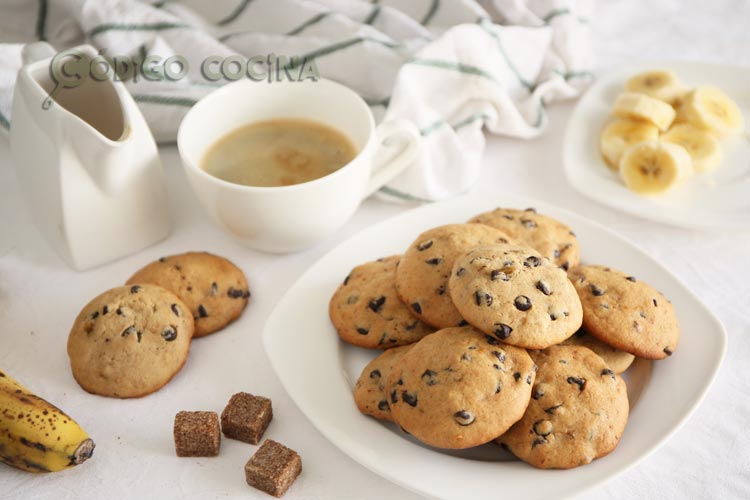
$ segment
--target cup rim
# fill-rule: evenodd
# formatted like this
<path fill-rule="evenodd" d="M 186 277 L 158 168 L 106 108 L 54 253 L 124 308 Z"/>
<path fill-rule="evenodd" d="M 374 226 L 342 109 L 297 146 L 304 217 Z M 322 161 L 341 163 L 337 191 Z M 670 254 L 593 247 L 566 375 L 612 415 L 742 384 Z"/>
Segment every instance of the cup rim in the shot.
<path fill-rule="evenodd" d="M 197 108 L 209 101 L 220 97 L 225 93 L 230 92 L 233 88 L 254 83 L 246 80 L 241 80 L 229 83 L 207 94 L 192 106 L 183 118 L 178 128 L 177 139 L 177 147 L 184 170 L 190 169 L 196 172 L 198 176 L 222 186 L 236 191 L 260 193 L 287 192 L 306 188 L 311 186 L 328 182 L 332 179 L 344 174 L 344 171 L 350 170 L 365 152 L 373 147 L 373 138 L 375 131 L 374 115 L 362 97 L 349 87 L 329 79 L 320 78 L 313 83 L 317 84 L 321 83 L 335 87 L 333 91 L 340 91 L 352 95 L 365 112 L 368 119 L 369 136 L 365 144 L 349 162 L 336 170 L 322 177 L 301 183 L 284 186 L 251 186 L 229 182 L 208 173 L 195 162 L 189 161 L 181 145 L 184 139 L 186 124 L 191 120 L 195 119 L 194 115 L 198 113 Z M 269 84 L 295 85 L 299 83 L 287 82 L 277 82 Z"/>

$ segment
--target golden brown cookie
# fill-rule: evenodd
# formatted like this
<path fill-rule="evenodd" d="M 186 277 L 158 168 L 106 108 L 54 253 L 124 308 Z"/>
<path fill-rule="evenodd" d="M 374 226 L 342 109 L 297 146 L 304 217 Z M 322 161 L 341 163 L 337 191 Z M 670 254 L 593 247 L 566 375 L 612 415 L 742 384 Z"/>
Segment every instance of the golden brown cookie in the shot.
<path fill-rule="evenodd" d="M 392 421 L 393 419 L 391 415 L 384 386 L 385 381 L 391 370 L 400 360 L 403 354 L 412 349 L 410 344 L 385 351 L 370 362 L 363 370 L 354 387 L 354 400 L 360 412 L 380 420 Z"/>
<path fill-rule="evenodd" d="M 615 373 L 619 374 L 627 370 L 629 366 L 633 363 L 635 356 L 625 351 L 616 348 L 586 333 L 584 329 L 581 329 L 573 335 L 559 344 L 562 345 L 576 345 L 588 348 L 601 357 L 605 362 Z"/>
<path fill-rule="evenodd" d="M 148 284 L 135 284 L 112 289 L 96 297 L 82 309 L 75 321 L 69 335 L 67 349 L 74 378 L 85 391 L 104 396 L 122 398 L 140 397 L 159 390 L 181 369 L 187 358 L 193 333 L 193 319 L 186 305 L 173 293 L 161 287 Z"/>
<path fill-rule="evenodd" d="M 194 316 L 195 324 L 195 336 L 200 337 L 218 331 L 239 317 L 247 304 L 250 293 L 246 279 L 242 271 L 227 259 L 205 252 L 189 252 L 162 258 L 138 270 L 126 283 L 151 283 L 164 287 L 179 296 L 187 305 Z"/>
<path fill-rule="evenodd" d="M 335 292 L 329 303 L 329 315 L 341 339 L 348 343 L 366 348 L 383 349 L 414 343 L 433 331 L 431 327 L 419 320 L 397 296 L 395 284 L 396 272 L 400 257 L 396 255 L 363 264 L 354 268 Z"/>
<path fill-rule="evenodd" d="M 385 385 L 392 416 L 395 422 L 416 438 L 429 445 L 442 448 L 459 449 L 481 445 L 499 436 L 522 416 L 529 401 L 536 367 L 525 350 L 507 345 L 470 327 L 454 327 L 441 330 L 426 337 L 416 344 L 395 363 L 386 379 Z"/>
<path fill-rule="evenodd" d="M 662 294 L 649 285 L 627 274 L 608 267 L 589 265 L 580 265 L 569 270 L 569 276 L 579 295 L 583 308 L 583 327 L 588 333 L 610 345 L 640 357 L 651 359 L 662 359 L 671 355 L 676 348 L 679 338 L 679 327 L 673 306 Z"/>
<path fill-rule="evenodd" d="M 568 469 L 586 464 L 609 453 L 617 446 L 628 420 L 629 406 L 625 382 L 609 368 L 600 357 L 587 348 L 576 346 L 554 346 L 542 351 L 529 352 L 539 368 L 533 388 L 532 398 L 524 415 L 511 429 L 498 439 L 498 443 L 524 461 L 538 468 Z"/>
<path fill-rule="evenodd" d="M 494 335 L 505 343 L 526 348 L 541 349 L 558 343 L 575 333 L 581 327 L 582 313 L 580 301 L 565 272 L 531 248 L 512 245 L 499 245 L 476 248 L 455 259 L 452 275 L 449 281 L 449 289 L 453 302 L 460 313 L 471 325 L 488 334 Z"/>
<path fill-rule="evenodd" d="M 476 247 L 509 242 L 507 236 L 499 230 L 479 224 L 452 224 L 434 228 L 420 234 L 403 255 L 396 274 L 396 289 L 401 300 L 411 308 L 412 312 L 425 322 L 437 328 L 445 328 L 455 326 L 461 326 L 465 324 L 448 293 L 448 280 L 455 258 L 469 250 Z"/>
<path fill-rule="evenodd" d="M 485 224 L 503 231 L 517 244 L 531 247 L 557 265 L 566 270 L 579 263 L 579 246 L 575 235 L 568 226 L 550 217 L 538 213 L 532 208 L 521 210 L 506 208 L 498 208 L 492 211 L 480 214 L 472 218 L 469 222 Z"/>

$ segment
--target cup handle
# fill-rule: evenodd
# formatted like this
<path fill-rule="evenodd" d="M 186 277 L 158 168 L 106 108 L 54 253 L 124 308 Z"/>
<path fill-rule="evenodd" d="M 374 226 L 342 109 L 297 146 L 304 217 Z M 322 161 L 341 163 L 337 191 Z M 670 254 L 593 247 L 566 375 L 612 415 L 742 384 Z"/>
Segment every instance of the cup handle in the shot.
<path fill-rule="evenodd" d="M 376 135 L 378 146 L 373 163 L 373 172 L 370 178 L 365 198 L 369 196 L 393 179 L 415 160 L 419 149 L 421 135 L 418 129 L 411 121 L 404 119 L 395 119 L 380 124 L 376 129 Z M 398 144 L 394 144 L 394 139 L 401 135 L 404 139 Z M 386 152 L 399 147 L 397 152 L 389 154 Z"/>

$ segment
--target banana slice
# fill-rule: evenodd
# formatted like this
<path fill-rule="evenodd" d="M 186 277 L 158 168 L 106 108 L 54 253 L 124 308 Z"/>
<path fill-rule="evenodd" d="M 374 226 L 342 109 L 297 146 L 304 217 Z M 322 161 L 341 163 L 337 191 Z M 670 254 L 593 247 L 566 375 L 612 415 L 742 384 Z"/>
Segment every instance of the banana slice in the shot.
<path fill-rule="evenodd" d="M 660 100 L 650 97 L 646 95 L 632 92 L 626 92 L 619 95 L 615 102 L 613 111 L 615 115 L 621 118 L 637 119 L 647 121 L 655 125 L 662 131 L 666 131 L 674 120 L 675 115 L 675 111 L 672 106 Z"/>
<path fill-rule="evenodd" d="M 722 137 L 741 133 L 744 129 L 744 121 L 740 110 L 736 103 L 721 90 L 713 86 L 703 85 L 693 90 L 682 105 L 687 119 L 691 123 L 697 126 L 711 131 Z"/>
<path fill-rule="evenodd" d="M 619 167 L 619 162 L 622 155 L 629 147 L 637 143 L 658 139 L 659 131 L 656 126 L 651 123 L 639 120 L 623 119 L 618 119 L 608 124 L 604 129 L 600 137 L 600 149 L 603 157 L 608 166 L 613 170 L 617 171 Z"/>
<path fill-rule="evenodd" d="M 642 195 L 649 195 L 660 194 L 673 187 L 686 178 L 692 173 L 692 166 L 690 156 L 683 146 L 669 142 L 649 141 L 631 146 L 623 155 L 620 162 L 620 174 L 628 188 Z"/>
<path fill-rule="evenodd" d="M 685 108 L 684 104 L 691 93 L 693 89 L 687 89 L 679 93 L 674 98 L 670 103 L 675 111 L 675 117 L 673 121 L 672 126 L 683 123 L 688 123 L 689 121 L 686 115 Z"/>
<path fill-rule="evenodd" d="M 677 76 L 674 72 L 666 70 L 660 70 L 656 71 L 650 71 L 637 74 L 630 78 L 625 85 L 625 91 L 640 93 L 667 102 L 671 104 L 678 95 L 683 92 L 681 84 Z"/>
<path fill-rule="evenodd" d="M 671 128 L 660 138 L 664 141 L 677 144 L 685 148 L 691 158 L 693 167 L 696 172 L 706 172 L 714 170 L 722 161 L 723 154 L 719 142 L 711 133 L 687 123 L 675 125 Z"/>

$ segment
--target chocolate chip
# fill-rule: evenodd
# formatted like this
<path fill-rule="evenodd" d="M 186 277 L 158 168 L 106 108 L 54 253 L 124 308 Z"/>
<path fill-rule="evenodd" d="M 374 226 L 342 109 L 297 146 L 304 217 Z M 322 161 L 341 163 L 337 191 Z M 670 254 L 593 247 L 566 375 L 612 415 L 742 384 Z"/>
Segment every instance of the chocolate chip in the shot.
<path fill-rule="evenodd" d="M 514 304 L 517 309 L 521 311 L 527 311 L 532 308 L 532 303 L 528 297 L 524 295 L 518 295 L 514 300 Z"/>
<path fill-rule="evenodd" d="M 492 281 L 501 280 L 506 282 L 510 280 L 510 277 L 504 272 L 500 270 L 492 270 L 490 276 Z"/>
<path fill-rule="evenodd" d="M 436 294 L 441 296 L 445 294 L 446 290 L 445 285 L 440 285 L 436 291 Z"/>
<path fill-rule="evenodd" d="M 437 374 L 437 373 L 429 369 L 428 369 L 422 374 L 421 378 L 423 382 L 424 383 L 429 386 L 436 385 L 438 382 L 436 378 Z"/>
<path fill-rule="evenodd" d="M 182 269 L 182 268 L 179 264 L 175 264 L 174 267 L 177 271 L 181 271 Z"/>
<path fill-rule="evenodd" d="M 663 351 L 667 356 L 671 356 L 673 353 L 673 351 L 667 347 L 666 346 L 663 350 Z"/>
<path fill-rule="evenodd" d="M 602 376 L 609 375 L 614 380 L 616 380 L 616 377 L 614 373 L 611 369 L 603 369 L 600 374 Z"/>
<path fill-rule="evenodd" d="M 491 345 L 499 345 L 500 343 L 497 339 L 488 335 L 486 335 L 486 341 Z"/>
<path fill-rule="evenodd" d="M 469 325 L 469 324 L 466 320 L 462 319 L 459 323 L 458 326 L 461 327 Z"/>
<path fill-rule="evenodd" d="M 554 313 L 550 313 L 549 316 L 551 321 L 556 321 L 557 317 Z"/>
<path fill-rule="evenodd" d="M 549 287 L 545 282 L 540 280 L 541 281 L 537 281 L 536 285 L 536 289 L 540 291 L 545 295 L 549 296 L 551 293 L 551 291 Z"/>
<path fill-rule="evenodd" d="M 555 258 L 559 258 L 561 254 L 560 250 L 559 249 L 555 249 L 553 252 L 554 259 Z"/>
<path fill-rule="evenodd" d="M 157 260 L 162 263 L 166 262 L 167 258 L 166 257 L 162 257 Z"/>
<path fill-rule="evenodd" d="M 458 269 L 456 273 L 456 276 L 462 276 L 465 274 L 466 270 L 464 267 L 462 267 Z"/>
<path fill-rule="evenodd" d="M 633 276 L 629 276 L 625 278 L 627 280 L 632 282 L 636 282 L 636 278 Z"/>
<path fill-rule="evenodd" d="M 348 275 L 347 275 L 343 282 L 343 285 L 347 285 L 351 277 L 351 274 L 350 274 Z"/>
<path fill-rule="evenodd" d="M 501 392 L 502 386 L 503 385 L 501 381 L 498 381 L 495 391 L 495 394 L 497 394 Z M 497 366 L 496 364 L 495 366 Z"/>
<path fill-rule="evenodd" d="M 521 219 L 521 223 L 525 228 L 529 229 L 536 228 L 537 226 L 536 222 L 532 220 L 528 219 Z"/>
<path fill-rule="evenodd" d="M 580 392 L 584 389 L 586 382 L 586 380 L 581 378 L 569 376 L 566 380 L 569 384 L 574 384 L 578 385 Z"/>
<path fill-rule="evenodd" d="M 537 400 L 542 397 L 543 397 L 545 393 L 543 389 L 542 389 L 536 388 L 538 389 L 535 389 L 532 395 L 533 399 Z"/>
<path fill-rule="evenodd" d="M 496 356 L 499 362 L 504 363 L 506 360 L 506 356 L 503 352 L 497 351 L 492 351 L 491 355 L 492 354 Z"/>
<path fill-rule="evenodd" d="M 520 380 L 521 376 L 521 373 L 519 372 L 515 372 L 513 375 L 513 376 L 516 381 Z"/>
<path fill-rule="evenodd" d="M 547 442 L 546 439 L 542 438 L 536 438 L 532 443 L 532 449 L 536 447 L 537 445 L 544 444 Z"/>
<path fill-rule="evenodd" d="M 99 314 L 99 311 L 95 311 L 90 315 L 91 319 L 95 319 L 98 318 Z"/>
<path fill-rule="evenodd" d="M 109 311 L 109 309 L 107 305 L 104 305 L 102 311 L 102 315 L 106 315 Z"/>
<path fill-rule="evenodd" d="M 546 408 L 544 411 L 549 414 L 552 415 L 554 415 L 559 408 L 562 407 L 562 404 L 561 404 Z"/>
<path fill-rule="evenodd" d="M 412 309 L 418 314 L 422 314 L 422 310 L 420 304 L 415 302 L 411 304 Z"/>
<path fill-rule="evenodd" d="M 141 287 L 138 285 L 133 285 L 130 289 L 130 293 L 134 294 L 139 292 L 137 291 L 139 291 Z"/>
<path fill-rule="evenodd" d="M 420 251 L 423 251 L 432 247 L 433 243 L 433 241 L 432 240 L 428 240 L 428 241 L 420 243 L 417 248 L 419 252 Z"/>
<path fill-rule="evenodd" d="M 532 378 L 530 373 L 526 378 L 526 383 L 529 385 L 531 385 L 532 381 Z"/>
<path fill-rule="evenodd" d="M 378 409 L 382 411 L 389 411 L 389 407 L 387 401 L 388 400 L 381 400 L 378 404 Z"/>
<path fill-rule="evenodd" d="M 356 331 L 360 334 L 362 335 L 366 335 L 369 333 L 369 329 L 364 328 L 360 327 L 356 327 Z"/>
<path fill-rule="evenodd" d="M 443 261 L 443 259 L 439 257 L 434 257 L 436 258 L 432 258 L 425 261 L 427 264 L 435 266 L 439 264 Z"/>
<path fill-rule="evenodd" d="M 467 426 L 473 424 L 475 420 L 475 416 L 471 412 L 464 410 L 460 410 L 454 414 L 454 419 L 456 423 L 462 426 Z"/>
<path fill-rule="evenodd" d="M 231 298 L 243 298 L 245 295 L 246 291 L 240 289 L 236 289 L 232 287 L 230 287 L 227 292 L 227 295 Z"/>
<path fill-rule="evenodd" d="M 396 383 L 396 385 L 403 385 L 403 380 L 400 378 Z"/>
<path fill-rule="evenodd" d="M 528 212 L 537 213 L 537 210 L 533 207 L 528 207 L 530 208 L 526 208 L 525 211 Z"/>
<path fill-rule="evenodd" d="M 180 317 L 180 312 L 178 307 L 176 303 L 172 303 L 174 304 L 171 304 L 171 309 L 172 311 L 175 316 Z"/>
<path fill-rule="evenodd" d="M 392 389 L 390 396 L 391 400 L 391 404 L 394 404 L 398 402 L 398 395 L 396 389 Z"/>
<path fill-rule="evenodd" d="M 369 378 L 374 379 L 379 379 L 381 378 L 381 374 L 380 370 L 376 369 L 374 370 L 372 370 L 369 375 Z"/>
<path fill-rule="evenodd" d="M 566 261 L 566 262 L 561 265 L 560 268 L 567 272 L 569 269 L 569 262 Z"/>
<path fill-rule="evenodd" d="M 192 286 L 188 286 L 187 289 L 187 291 L 192 292 L 193 290 Z"/>
<path fill-rule="evenodd" d="M 402 400 L 406 403 L 412 407 L 416 407 L 417 403 L 418 403 L 418 399 L 416 395 L 408 393 L 407 391 L 402 391 Z"/>
<path fill-rule="evenodd" d="M 541 420 L 537 420 L 533 425 L 533 432 L 540 436 L 546 437 L 552 432 L 553 428 L 552 423 L 548 420 L 545 419 Z"/>
<path fill-rule="evenodd" d="M 477 348 L 477 346 L 473 345 L 467 347 L 468 350 L 476 350 Z"/>
<path fill-rule="evenodd" d="M 218 292 L 218 286 L 216 282 L 212 282 L 210 292 L 211 296 L 216 296 Z"/>
<path fill-rule="evenodd" d="M 116 314 L 122 316 L 123 314 L 122 310 L 119 306 L 116 310 Z"/>
<path fill-rule="evenodd" d="M 592 283 L 589 287 L 591 292 L 593 296 L 602 296 L 604 293 L 604 291 L 596 285 Z"/>
<path fill-rule="evenodd" d="M 491 306 L 493 301 L 493 300 L 492 296 L 488 293 L 480 291 L 476 291 L 475 294 L 475 301 L 477 306 L 481 306 L 483 300 L 485 302 L 487 306 Z"/>
<path fill-rule="evenodd" d="M 409 331 L 414 330 L 417 326 L 419 322 L 418 320 L 415 320 L 413 323 L 405 325 L 405 330 Z"/>
<path fill-rule="evenodd" d="M 496 323 L 495 326 L 497 327 L 494 332 L 497 337 L 501 339 L 506 339 L 509 337 L 513 330 L 509 325 L 501 323 Z"/>
<path fill-rule="evenodd" d="M 206 309 L 202 304 L 198 306 L 198 309 L 199 317 L 202 318 L 208 317 L 208 314 Z"/>
<path fill-rule="evenodd" d="M 461 357 L 462 360 L 469 361 L 469 362 L 472 361 L 472 357 L 469 355 L 465 353 L 463 353 Z"/>
<path fill-rule="evenodd" d="M 508 214 L 503 214 L 502 217 L 508 220 L 514 220 L 514 217 L 512 215 Z"/>
<path fill-rule="evenodd" d="M 134 325 L 132 325 L 123 330 L 123 331 L 121 334 L 121 336 L 126 337 L 137 332 L 137 331 Z"/>
<path fill-rule="evenodd" d="M 653 300 L 652 298 L 654 306 L 657 307 L 658 307 L 658 304 L 656 299 L 654 298 Z"/>
<path fill-rule="evenodd" d="M 386 300 L 385 296 L 380 296 L 379 298 L 375 299 L 371 299 L 369 303 L 368 302 L 368 307 L 374 312 L 376 313 L 380 311 Z"/>
<path fill-rule="evenodd" d="M 640 311 L 639 312 L 639 316 L 645 319 L 647 317 L 645 313 L 646 312 Z"/>
<path fill-rule="evenodd" d="M 169 342 L 174 341 L 177 337 L 177 327 L 173 325 L 170 325 L 170 326 L 164 329 L 161 333 L 162 339 L 163 337 L 165 341 Z"/>
<path fill-rule="evenodd" d="M 530 256 L 526 258 L 524 262 L 524 266 L 529 267 L 537 267 L 541 265 L 541 259 L 535 256 Z"/>

